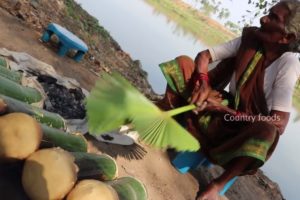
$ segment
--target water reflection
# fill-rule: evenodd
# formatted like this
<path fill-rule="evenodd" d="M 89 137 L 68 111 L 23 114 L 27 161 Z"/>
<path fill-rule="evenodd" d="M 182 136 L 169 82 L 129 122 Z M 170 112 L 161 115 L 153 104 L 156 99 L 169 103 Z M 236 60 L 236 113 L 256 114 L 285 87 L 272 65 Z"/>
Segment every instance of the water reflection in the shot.
<path fill-rule="evenodd" d="M 159 63 L 173 59 L 179 55 L 187 55 L 194 58 L 199 51 L 204 49 L 204 45 L 199 42 L 195 37 L 184 30 L 170 19 L 165 16 L 141 0 L 103 0 L 99 1 L 95 0 L 77 0 L 89 13 L 96 17 L 105 28 L 110 32 L 114 39 L 116 39 L 125 52 L 129 52 L 132 58 L 141 60 L 143 68 L 149 75 L 148 79 L 154 90 L 158 93 L 163 93 L 165 88 L 166 83 L 158 66 Z"/>
<path fill-rule="evenodd" d="M 174 23 L 174 20 L 170 17 L 165 15 L 160 11 L 157 9 L 153 7 L 152 6 L 153 12 L 153 16 L 164 18 L 166 19 L 166 24 L 168 24 L 171 28 L 173 30 L 172 33 L 177 36 L 181 38 L 189 38 L 193 39 L 193 44 L 195 44 L 202 40 L 196 34 L 192 33 L 188 30 L 182 26 L 177 23 Z M 143 1 L 146 3 L 147 5 L 147 1 Z M 149 6 L 151 6 L 150 3 Z"/>

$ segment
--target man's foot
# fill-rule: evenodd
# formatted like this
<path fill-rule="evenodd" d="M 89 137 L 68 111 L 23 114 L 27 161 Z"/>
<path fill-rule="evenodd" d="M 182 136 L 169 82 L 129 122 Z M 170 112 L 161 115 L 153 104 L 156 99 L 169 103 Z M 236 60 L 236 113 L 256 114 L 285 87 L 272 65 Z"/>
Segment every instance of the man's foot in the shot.
<path fill-rule="evenodd" d="M 218 194 L 220 189 L 221 189 L 219 185 L 215 183 L 210 183 L 207 187 L 205 191 L 200 194 L 201 195 L 197 197 L 196 200 L 218 200 L 219 198 L 219 194 Z"/>

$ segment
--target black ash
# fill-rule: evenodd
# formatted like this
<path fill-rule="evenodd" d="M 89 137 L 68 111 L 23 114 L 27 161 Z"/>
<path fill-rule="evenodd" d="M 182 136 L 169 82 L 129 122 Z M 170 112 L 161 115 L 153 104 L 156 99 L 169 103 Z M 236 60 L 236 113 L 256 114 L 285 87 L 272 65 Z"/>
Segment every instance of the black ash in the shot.
<path fill-rule="evenodd" d="M 48 97 L 45 102 L 44 108 L 45 110 L 59 114 L 66 119 L 83 119 L 85 116 L 84 100 L 85 96 L 80 88 L 73 89 L 69 89 L 61 85 L 57 84 L 57 80 L 54 78 L 49 76 L 43 75 L 39 75 L 38 77 L 38 81 L 40 82 L 44 89 Z"/>

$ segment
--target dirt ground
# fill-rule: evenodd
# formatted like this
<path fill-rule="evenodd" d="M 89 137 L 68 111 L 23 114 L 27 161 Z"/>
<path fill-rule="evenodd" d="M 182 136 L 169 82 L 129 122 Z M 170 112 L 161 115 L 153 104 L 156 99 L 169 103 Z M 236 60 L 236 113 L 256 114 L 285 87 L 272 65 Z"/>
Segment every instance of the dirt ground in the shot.
<path fill-rule="evenodd" d="M 196 192 L 198 191 L 198 181 L 190 174 L 181 175 L 171 165 L 167 153 L 158 150 L 154 150 L 147 147 L 138 145 L 130 146 L 122 146 L 102 143 L 91 139 L 89 139 L 90 148 L 92 152 L 101 152 L 109 154 L 117 160 L 120 177 L 125 176 L 133 176 L 141 180 L 146 186 L 149 196 L 149 200 L 194 200 Z M 78 63 L 67 57 L 60 58 L 49 45 L 43 44 L 40 40 L 41 35 L 29 28 L 17 18 L 10 15 L 5 11 L 0 8 L 0 48 L 6 48 L 13 51 L 26 52 L 36 58 L 53 66 L 59 74 L 76 79 L 77 79 L 82 86 L 89 91 L 98 77 L 86 67 Z"/>

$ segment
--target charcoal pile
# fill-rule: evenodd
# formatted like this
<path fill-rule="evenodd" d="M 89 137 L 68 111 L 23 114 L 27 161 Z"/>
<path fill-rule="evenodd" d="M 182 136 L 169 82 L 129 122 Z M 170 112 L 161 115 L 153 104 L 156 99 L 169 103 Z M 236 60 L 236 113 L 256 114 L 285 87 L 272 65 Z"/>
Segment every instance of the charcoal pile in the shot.
<path fill-rule="evenodd" d="M 45 75 L 39 75 L 38 77 L 38 81 L 40 82 L 44 89 L 47 95 L 47 98 L 45 102 L 44 109 L 48 111 L 53 112 L 60 114 L 63 118 L 68 119 L 82 119 L 85 117 L 85 113 L 84 102 L 85 96 L 80 88 L 69 89 L 64 86 L 57 84 L 57 80 L 55 78 Z"/>

